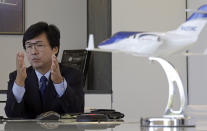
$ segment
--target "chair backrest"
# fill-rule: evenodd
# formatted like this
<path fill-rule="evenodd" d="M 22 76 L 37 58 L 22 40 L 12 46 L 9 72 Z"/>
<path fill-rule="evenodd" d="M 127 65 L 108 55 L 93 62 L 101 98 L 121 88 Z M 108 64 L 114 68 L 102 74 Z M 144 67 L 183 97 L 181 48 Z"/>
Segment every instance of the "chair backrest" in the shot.
<path fill-rule="evenodd" d="M 86 78 L 88 68 L 88 64 L 89 58 L 88 51 L 87 51 L 84 49 L 80 50 L 64 50 L 63 53 L 62 57 L 61 64 L 67 67 L 71 67 L 76 69 L 80 71 L 84 74 L 85 78 Z"/>

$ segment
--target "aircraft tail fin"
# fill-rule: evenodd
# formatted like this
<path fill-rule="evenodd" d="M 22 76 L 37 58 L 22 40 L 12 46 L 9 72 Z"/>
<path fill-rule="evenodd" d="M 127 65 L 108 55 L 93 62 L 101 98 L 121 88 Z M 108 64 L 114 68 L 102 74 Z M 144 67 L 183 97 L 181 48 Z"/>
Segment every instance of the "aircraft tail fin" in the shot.
<path fill-rule="evenodd" d="M 180 34 L 187 35 L 190 37 L 192 37 L 197 38 L 198 36 L 205 26 L 207 21 L 207 5 L 203 5 L 189 17 L 186 22 L 179 26 L 179 27 L 176 31 L 176 33 Z"/>
<path fill-rule="evenodd" d="M 93 50 L 94 48 L 94 35 L 92 34 L 89 35 L 88 44 L 88 48 L 87 46 L 86 50 Z"/>

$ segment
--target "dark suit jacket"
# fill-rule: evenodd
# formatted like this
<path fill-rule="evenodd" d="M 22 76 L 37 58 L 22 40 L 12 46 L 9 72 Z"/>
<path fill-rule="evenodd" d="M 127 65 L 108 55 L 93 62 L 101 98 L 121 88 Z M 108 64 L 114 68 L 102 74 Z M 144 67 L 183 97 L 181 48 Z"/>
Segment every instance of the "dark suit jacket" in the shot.
<path fill-rule="evenodd" d="M 27 75 L 27 77 L 25 81 L 25 93 L 21 102 L 22 103 L 17 103 L 17 102 L 12 90 L 14 82 L 16 78 L 17 73 L 16 71 L 11 73 L 10 72 L 8 86 L 7 100 L 5 108 L 5 112 L 8 117 L 27 118 L 34 118 L 38 115 L 44 112 L 50 111 L 54 111 L 60 114 L 67 113 L 79 113 L 84 111 L 84 94 L 83 92 L 84 78 L 83 74 L 76 70 L 71 68 L 67 68 L 60 65 L 60 68 L 62 76 L 64 77 L 67 82 L 67 88 L 64 94 L 59 98 L 52 81 L 50 79 L 47 87 L 45 93 L 45 100 L 44 105 L 41 99 L 41 96 L 39 88 L 38 79 L 36 75 L 35 70 L 31 67 L 30 67 L 26 69 Z"/>

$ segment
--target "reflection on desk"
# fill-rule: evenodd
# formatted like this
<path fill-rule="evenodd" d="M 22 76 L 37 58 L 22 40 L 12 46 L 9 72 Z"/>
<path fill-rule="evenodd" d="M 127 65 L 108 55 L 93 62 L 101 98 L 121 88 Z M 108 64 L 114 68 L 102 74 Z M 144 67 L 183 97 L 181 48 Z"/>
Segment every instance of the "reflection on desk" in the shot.
<path fill-rule="evenodd" d="M 207 128 L 207 121 L 206 123 L 205 128 L 200 128 L 200 126 L 196 127 L 188 128 L 190 127 L 176 127 L 178 128 L 172 127 L 163 127 L 165 128 L 159 127 L 141 127 L 138 121 L 132 122 L 133 121 L 129 122 L 127 121 L 123 122 L 117 121 L 119 122 L 77 122 L 68 120 L 50 121 L 39 121 L 35 120 L 27 121 L 21 121 L 16 120 L 18 121 L 12 121 L 2 122 L 0 125 L 0 130 L 9 131 L 46 131 L 50 130 L 55 131 L 99 131 L 195 131 L 206 130 Z"/>
<path fill-rule="evenodd" d="M 103 130 L 107 129 L 114 128 L 120 124 L 116 122 L 79 122 L 61 121 L 10 121 L 2 123 L 2 125 L 5 125 L 4 128 L 5 131 L 44 131 L 48 130 L 63 131 L 77 131 L 94 130 Z"/>
<path fill-rule="evenodd" d="M 7 131 L 40 131 L 53 130 L 64 131 L 68 130 L 77 131 L 85 131 L 82 129 L 80 129 L 75 125 L 59 126 L 57 122 L 57 124 L 52 123 L 54 124 L 42 124 L 35 122 L 30 121 L 28 122 L 6 122 L 4 130 Z"/>

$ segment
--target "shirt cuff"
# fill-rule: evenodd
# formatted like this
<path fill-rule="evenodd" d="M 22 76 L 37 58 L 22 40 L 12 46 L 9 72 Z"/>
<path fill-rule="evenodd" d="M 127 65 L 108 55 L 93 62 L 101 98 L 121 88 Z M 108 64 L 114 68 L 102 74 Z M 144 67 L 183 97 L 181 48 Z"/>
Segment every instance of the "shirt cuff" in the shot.
<path fill-rule="evenodd" d="M 20 103 L 21 102 L 25 92 L 25 88 L 20 86 L 18 86 L 14 81 L 14 84 L 12 90 L 15 97 L 17 101 L 17 103 Z"/>
<path fill-rule="evenodd" d="M 56 91 L 57 92 L 59 97 L 61 97 L 64 93 L 67 87 L 67 83 L 64 77 L 64 81 L 61 83 L 57 84 L 53 83 L 55 87 Z"/>

